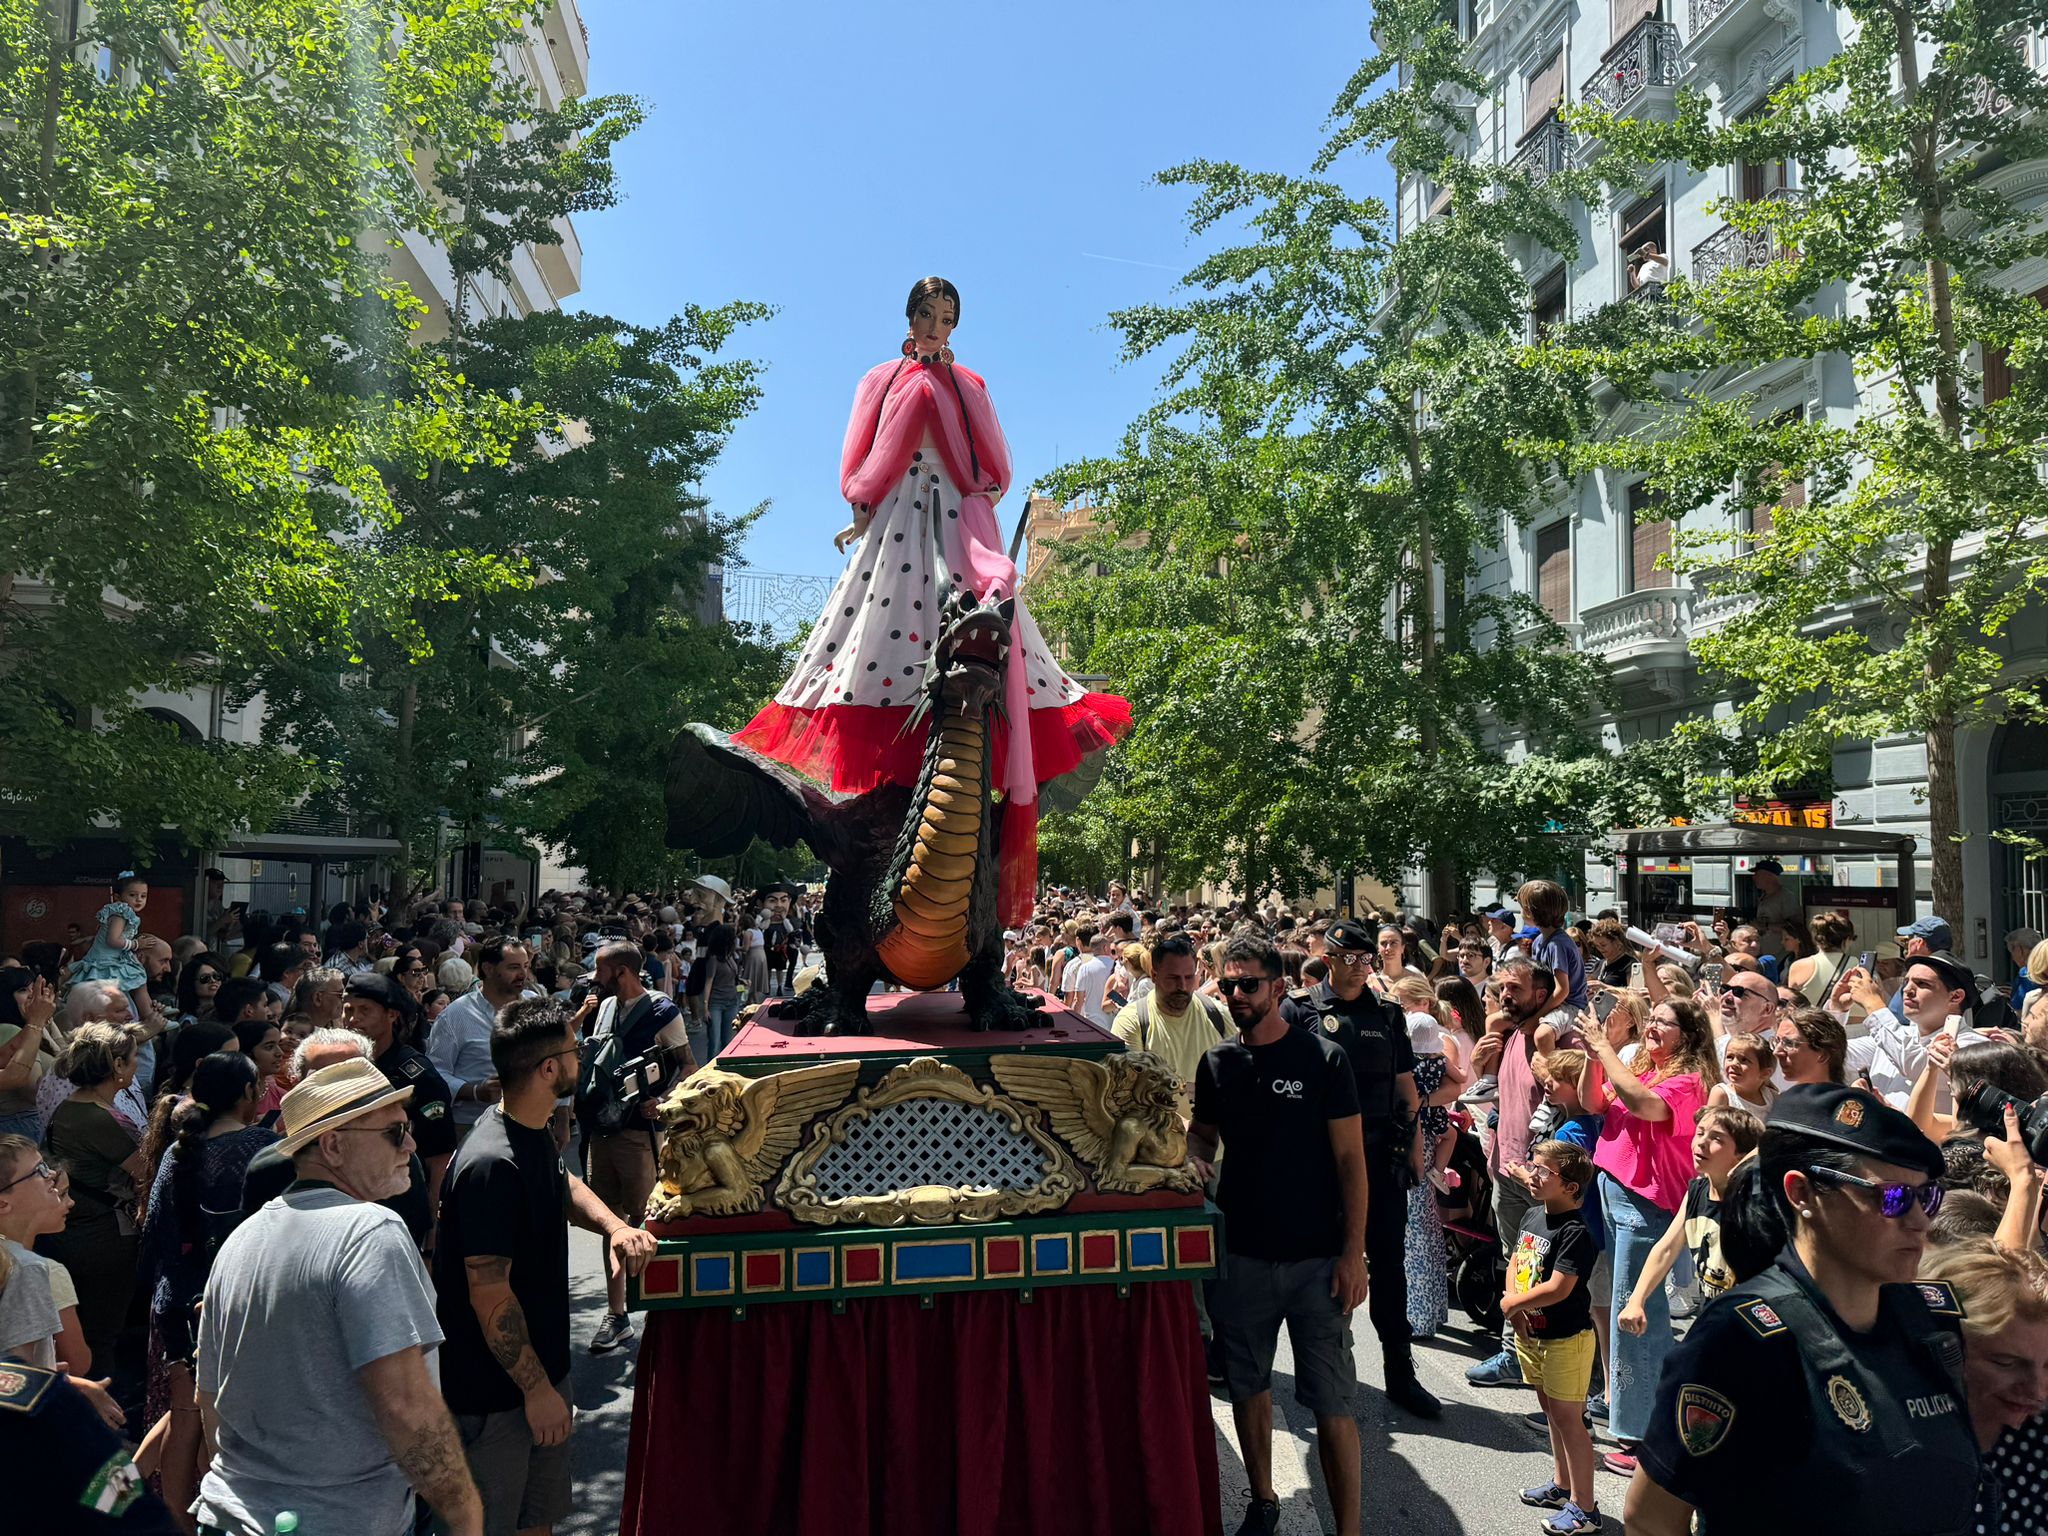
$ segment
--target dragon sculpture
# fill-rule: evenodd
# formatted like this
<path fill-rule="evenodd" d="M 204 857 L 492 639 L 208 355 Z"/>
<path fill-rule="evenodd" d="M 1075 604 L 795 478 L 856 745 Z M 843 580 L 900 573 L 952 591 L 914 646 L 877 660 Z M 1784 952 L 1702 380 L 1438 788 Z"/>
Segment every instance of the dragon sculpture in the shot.
<path fill-rule="evenodd" d="M 911 723 L 932 722 L 915 788 L 887 783 L 858 796 L 836 796 L 703 723 L 689 725 L 672 747 L 666 782 L 669 845 L 712 857 L 742 853 L 756 837 L 782 849 L 804 841 L 830 872 L 816 932 L 827 963 L 823 980 L 800 997 L 766 1005 L 781 1016 L 795 1017 L 804 1033 L 867 1033 L 866 1000 L 877 980 L 929 991 L 957 979 L 974 1028 L 1026 1028 L 1043 1000 L 1013 990 L 1003 981 L 1001 931 L 997 917 L 998 819 L 992 812 L 991 713 L 999 707 L 1008 655 L 1013 602 L 979 601 L 957 590 L 946 604 Z"/>

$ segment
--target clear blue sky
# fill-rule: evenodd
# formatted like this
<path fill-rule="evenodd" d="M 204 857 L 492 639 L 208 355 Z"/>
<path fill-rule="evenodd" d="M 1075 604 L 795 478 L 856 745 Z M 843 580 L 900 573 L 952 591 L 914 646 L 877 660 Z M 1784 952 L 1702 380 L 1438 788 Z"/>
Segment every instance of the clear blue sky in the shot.
<path fill-rule="evenodd" d="M 1157 394 L 1158 371 L 1149 361 L 1120 366 L 1111 309 L 1166 298 L 1192 262 L 1181 191 L 1149 185 L 1155 171 L 1195 157 L 1305 173 L 1335 94 L 1369 48 L 1369 5 L 1328 0 L 1096 0 L 940 7 L 868 0 L 736 4 L 729 0 L 580 0 L 590 36 L 592 91 L 636 93 L 653 106 L 649 123 L 620 149 L 622 204 L 578 221 L 586 262 L 578 306 L 652 324 L 689 302 L 768 301 L 780 312 L 740 340 L 767 368 L 762 406 L 741 428 L 705 488 L 723 511 L 773 503 L 748 544 L 747 562 L 759 570 L 831 575 L 842 563 L 828 541 L 847 517 L 837 492 L 838 454 L 858 376 L 897 351 L 909 285 L 930 272 L 953 279 L 964 296 L 956 355 L 987 378 L 1014 454 L 1017 488 L 997 510 L 1007 539 L 1031 479 L 1062 460 L 1105 451 Z M 1354 160 L 1343 174 L 1356 191 L 1388 192 L 1386 168 Z"/>

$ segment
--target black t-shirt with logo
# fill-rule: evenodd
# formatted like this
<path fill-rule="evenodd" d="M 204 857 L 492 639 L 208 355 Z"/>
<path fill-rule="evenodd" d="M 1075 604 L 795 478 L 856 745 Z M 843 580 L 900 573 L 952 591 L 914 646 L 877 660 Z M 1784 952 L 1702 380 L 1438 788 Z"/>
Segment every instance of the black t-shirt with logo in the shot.
<path fill-rule="evenodd" d="M 456 1158 L 444 1184 L 434 1266 L 438 1316 L 445 1334 L 440 1367 L 442 1393 L 453 1413 L 482 1414 L 521 1407 L 524 1394 L 488 1349 L 469 1295 L 466 1258 L 489 1254 L 511 1259 L 510 1287 L 524 1314 L 532 1348 L 551 1382 L 561 1382 L 569 1373 L 568 1173 L 550 1130 L 522 1126 L 494 1106 L 480 1117 Z"/>
<path fill-rule="evenodd" d="M 1217 1128 L 1223 1150 L 1217 1201 L 1223 1215 L 1228 1252 L 1274 1262 L 1338 1256 L 1343 1246 L 1345 1210 L 1327 1123 L 1359 1115 L 1358 1090 L 1344 1052 L 1319 1034 L 1292 1027 L 1271 1045 L 1251 1046 L 1240 1035 L 1211 1047 L 1196 1070 L 1192 1118 L 1198 1123 Z"/>
<path fill-rule="evenodd" d="M 1578 1211 L 1553 1215 L 1537 1204 L 1524 1215 L 1509 1262 L 1509 1288 L 1514 1295 L 1530 1291 L 1560 1272 L 1578 1277 L 1568 1296 L 1525 1314 L 1535 1338 L 1558 1339 L 1571 1337 L 1592 1328 L 1589 1283 L 1599 1250 Z"/>

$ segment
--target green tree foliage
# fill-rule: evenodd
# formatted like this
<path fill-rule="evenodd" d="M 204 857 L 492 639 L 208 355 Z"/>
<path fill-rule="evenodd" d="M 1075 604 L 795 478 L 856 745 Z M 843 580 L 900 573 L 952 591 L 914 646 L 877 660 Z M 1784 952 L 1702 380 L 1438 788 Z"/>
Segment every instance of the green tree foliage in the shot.
<path fill-rule="evenodd" d="M 192 747 L 140 709 L 147 691 L 215 690 L 230 705 L 249 697 L 278 658 L 334 654 L 367 632 L 417 650 L 421 608 L 520 579 L 510 566 L 468 548 L 391 539 L 407 514 L 400 488 L 446 465 L 459 472 L 504 458 L 542 419 L 530 405 L 475 389 L 442 354 L 410 346 L 422 306 L 388 273 L 380 230 L 445 230 L 443 205 L 413 164 L 420 145 L 462 162 L 506 137 L 507 121 L 490 109 L 495 50 L 540 13 L 510 0 L 100 0 L 87 17 L 58 0 L 0 0 L 0 292 L 0 711 L 0 824 L 50 844 L 112 817 L 140 844 L 166 826 L 201 844 L 266 821 L 309 787 L 316 768 L 288 742 Z"/>
<path fill-rule="evenodd" d="M 1714 605 L 1735 615 L 1693 643 L 1702 664 L 1728 682 L 1739 708 L 1728 723 L 1697 722 L 1694 733 L 1753 732 L 1762 748 L 1738 788 L 1827 779 L 1836 743 L 1910 733 L 1926 740 L 1935 907 L 1957 925 L 1965 918 L 1955 757 L 1958 731 L 2034 705 L 2040 678 L 2005 666 L 2006 633 L 2048 584 L 2041 444 L 2048 435 L 2048 313 L 2011 278 L 2048 255 L 2048 227 L 2010 196 L 2014 171 L 2048 152 L 2048 83 L 2029 61 L 2048 22 L 2044 0 L 1975 7 L 1924 0 L 1850 0 L 1842 9 L 1843 51 L 1775 92 L 1765 112 L 1717 125 L 1703 96 L 1681 93 L 1673 122 L 1632 121 L 1581 109 L 1569 119 L 1608 148 L 1599 172 L 1622 181 L 1664 161 L 1696 168 L 1788 165 L 1790 190 L 1720 209 L 1749 255 L 1704 283 L 1677 273 L 1657 324 L 1642 321 L 1660 307 L 1635 304 L 1636 329 L 1621 338 L 1604 315 L 1555 333 L 1541 362 L 1565 377 L 1593 366 L 1651 409 L 1647 429 L 1571 449 L 1574 469 L 1646 470 L 1680 524 L 1672 561 Z M 1741 382 L 1786 359 L 1855 375 L 1865 404 L 1852 418 L 1770 419 Z M 2010 392 L 1986 401 L 1985 359 Z M 1564 445 L 1549 437 L 1532 447 L 1546 458 Z"/>
<path fill-rule="evenodd" d="M 1432 0 L 1383 0 L 1374 27 L 1381 52 L 1360 67 L 1335 106 L 1329 139 L 1308 177 L 1196 162 L 1163 173 L 1162 184 L 1192 189 L 1190 227 L 1197 237 L 1239 232 L 1185 278 L 1186 301 L 1118 312 L 1127 358 L 1162 357 L 1166 389 L 1159 404 L 1130 428 L 1117 455 L 1064 468 L 1050 489 L 1099 508 L 1104 531 L 1094 542 L 1062 547 L 1036 609 L 1083 671 L 1102 673 L 1131 695 L 1138 723 L 1096 795 L 1077 813 L 1158 847 L 1174 882 L 1208 874 L 1248 889 L 1312 887 L 1333 869 L 1353 866 L 1392 882 L 1417 864 L 1430 871 L 1429 905 L 1446 910 L 1476 871 L 1547 870 L 1564 860 L 1558 837 L 1612 800 L 1570 798 L 1610 781 L 1586 728 L 1602 697 L 1597 664 L 1562 647 L 1560 630 L 1529 597 L 1478 588 L 1479 560 L 1544 506 L 1545 476 L 1509 446 L 1517 436 L 1570 441 L 1592 418 L 1588 388 L 1564 374 L 1523 367 L 1529 292 L 1510 249 L 1570 252 L 1575 236 L 1555 201 L 1520 176 L 1460 159 L 1472 103 L 1487 94 Z M 1401 232 L 1382 202 L 1354 197 L 1330 173 L 1341 159 L 1383 152 L 1399 174 L 1428 173 L 1449 197 L 1438 213 Z M 1528 735 L 1533 754 L 1510 764 L 1496 745 L 1508 730 Z M 1055 827 L 1055 838 L 1107 846 L 1101 831 Z"/>

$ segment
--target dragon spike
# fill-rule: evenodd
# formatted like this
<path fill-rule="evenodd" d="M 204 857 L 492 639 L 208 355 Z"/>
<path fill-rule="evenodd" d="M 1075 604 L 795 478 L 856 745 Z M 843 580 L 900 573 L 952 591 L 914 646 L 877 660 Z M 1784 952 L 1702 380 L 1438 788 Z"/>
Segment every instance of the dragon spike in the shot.
<path fill-rule="evenodd" d="M 902 739 L 926 720 L 931 711 L 931 698 L 928 693 L 921 696 L 916 704 L 899 728 L 897 739 Z"/>

